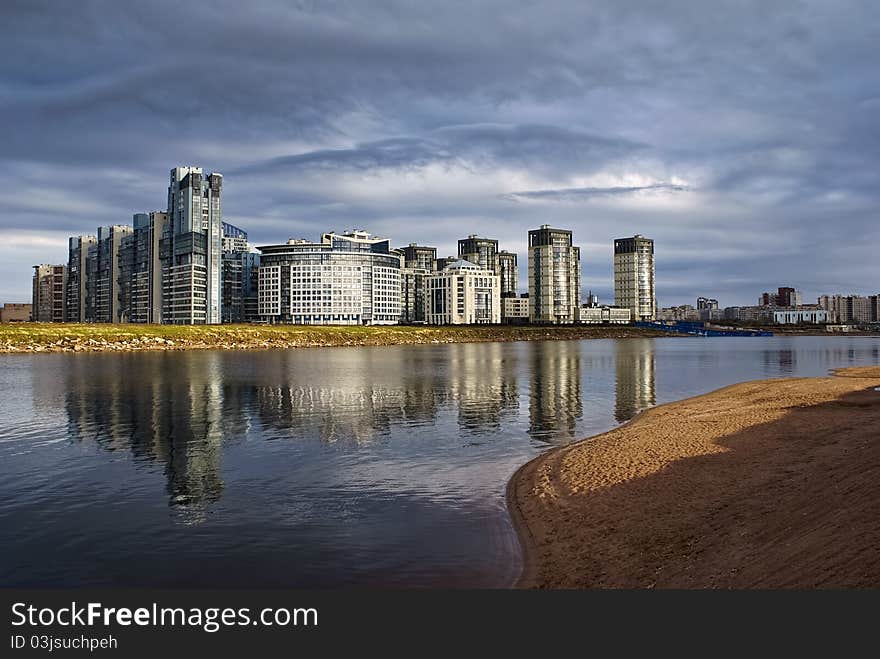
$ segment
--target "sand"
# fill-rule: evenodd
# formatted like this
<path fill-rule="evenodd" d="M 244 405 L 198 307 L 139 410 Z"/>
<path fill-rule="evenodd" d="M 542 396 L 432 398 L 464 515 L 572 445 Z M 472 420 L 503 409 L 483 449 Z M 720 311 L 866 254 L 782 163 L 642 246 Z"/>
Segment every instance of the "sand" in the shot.
<path fill-rule="evenodd" d="M 654 408 L 611 432 L 543 454 L 520 469 L 508 485 L 508 504 L 523 547 L 525 568 L 518 586 L 540 588 L 880 588 L 880 390 L 880 367 L 846 369 L 830 377 L 747 382 L 694 398 Z"/>

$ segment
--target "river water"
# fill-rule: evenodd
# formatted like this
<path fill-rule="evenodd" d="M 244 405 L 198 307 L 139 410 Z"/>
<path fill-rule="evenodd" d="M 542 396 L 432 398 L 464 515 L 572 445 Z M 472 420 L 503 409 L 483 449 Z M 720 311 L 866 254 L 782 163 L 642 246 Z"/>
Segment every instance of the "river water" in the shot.
<path fill-rule="evenodd" d="M 670 338 L 309 349 L 245 352 L 219 351 L 89 354 L 0 355 L 0 586 L 311 587 L 343 586 L 494 587 L 510 585 L 520 569 L 518 545 L 505 511 L 504 488 L 514 469 L 544 450 L 615 427 L 646 408 L 748 379 L 822 375 L 839 366 L 880 364 L 880 339 L 859 337 L 777 337 L 769 338 Z"/>

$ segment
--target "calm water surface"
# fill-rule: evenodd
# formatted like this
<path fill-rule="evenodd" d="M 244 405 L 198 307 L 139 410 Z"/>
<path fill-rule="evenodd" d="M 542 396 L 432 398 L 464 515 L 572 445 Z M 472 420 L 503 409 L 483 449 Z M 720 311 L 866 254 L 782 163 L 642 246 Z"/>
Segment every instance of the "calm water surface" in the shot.
<path fill-rule="evenodd" d="M 513 470 L 543 450 L 612 428 L 648 407 L 754 378 L 821 375 L 838 366 L 880 364 L 880 339 L 856 337 L 776 337 L 767 339 L 709 338 L 640 339 L 312 349 L 282 351 L 0 356 L 0 585 L 53 586 L 119 585 L 140 586 L 506 586 L 519 574 L 518 546 L 505 512 L 504 487 Z"/>

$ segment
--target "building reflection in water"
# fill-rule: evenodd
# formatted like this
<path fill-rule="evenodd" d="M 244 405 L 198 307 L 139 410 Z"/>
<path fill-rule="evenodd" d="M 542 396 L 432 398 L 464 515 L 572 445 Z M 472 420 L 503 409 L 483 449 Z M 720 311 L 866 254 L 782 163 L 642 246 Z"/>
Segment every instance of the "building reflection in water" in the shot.
<path fill-rule="evenodd" d="M 93 440 L 109 451 L 129 450 L 138 458 L 164 464 L 170 505 L 181 523 L 194 524 L 203 521 L 208 506 L 222 495 L 221 456 L 224 437 L 240 432 L 247 424 L 223 406 L 223 382 L 216 354 L 157 353 L 149 355 L 120 355 L 70 359 L 63 370 L 66 383 L 66 407 L 70 436 L 82 440 Z M 128 361 L 120 366 L 119 360 Z"/>
<path fill-rule="evenodd" d="M 780 349 L 776 350 L 763 350 L 763 361 L 765 366 L 765 370 L 770 373 L 791 374 L 794 372 L 797 361 L 795 351 L 791 349 Z"/>
<path fill-rule="evenodd" d="M 438 402 L 434 390 L 434 369 L 423 363 L 423 356 L 419 354 L 405 356 L 401 351 L 387 351 L 383 354 L 370 348 L 336 349 L 323 354 L 319 368 L 303 360 L 301 355 L 293 351 L 278 352 L 277 358 L 261 370 L 261 381 L 256 388 L 257 412 L 263 429 L 277 430 L 273 438 L 295 436 L 316 437 L 325 442 L 352 441 L 358 444 L 369 443 L 379 434 L 386 432 L 396 422 L 426 422 L 435 418 Z M 303 373 L 303 367 L 308 367 L 308 373 Z"/>
<path fill-rule="evenodd" d="M 534 439 L 561 444 L 576 438 L 577 421 L 583 417 L 583 408 L 581 384 L 581 343 L 576 341 L 542 341 L 530 345 L 531 372 L 529 434 Z"/>
<path fill-rule="evenodd" d="M 519 404 L 516 371 L 516 352 L 508 350 L 501 343 L 463 343 L 449 345 L 447 389 L 450 401 L 456 404 L 458 412 L 458 423 L 461 430 L 481 434 L 496 430 L 500 427 L 503 413 L 508 410 L 516 410 Z"/>
<path fill-rule="evenodd" d="M 279 430 L 278 436 L 294 435 L 318 438 L 324 442 L 351 441 L 360 444 L 368 443 L 397 425 L 413 426 L 433 424 L 442 409 L 456 407 L 461 431 L 485 433 L 499 427 L 502 411 L 518 407 L 515 361 L 505 356 L 501 344 L 453 344 L 432 350 L 382 349 L 358 348 L 347 350 L 335 349 L 322 355 L 321 371 L 303 379 L 301 355 L 284 351 L 263 373 L 271 384 L 257 386 L 258 413 L 263 427 Z"/>
<path fill-rule="evenodd" d="M 620 423 L 630 420 L 640 412 L 656 405 L 656 370 L 654 344 L 652 339 L 633 339 L 615 342 L 616 356 L 615 364 L 616 372 L 616 388 L 615 419 Z"/>

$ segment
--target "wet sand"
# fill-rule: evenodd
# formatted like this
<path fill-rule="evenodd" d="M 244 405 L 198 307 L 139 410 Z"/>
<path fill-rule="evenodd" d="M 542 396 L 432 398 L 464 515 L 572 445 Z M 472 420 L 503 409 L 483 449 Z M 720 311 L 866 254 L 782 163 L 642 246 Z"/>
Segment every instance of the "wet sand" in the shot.
<path fill-rule="evenodd" d="M 758 381 L 739 384 L 702 396 L 650 409 L 629 423 L 610 432 L 543 454 L 518 470 L 508 485 L 508 503 L 524 552 L 524 571 L 518 586 L 536 588 L 880 588 L 880 390 L 880 367 L 847 368 L 830 377 Z"/>

